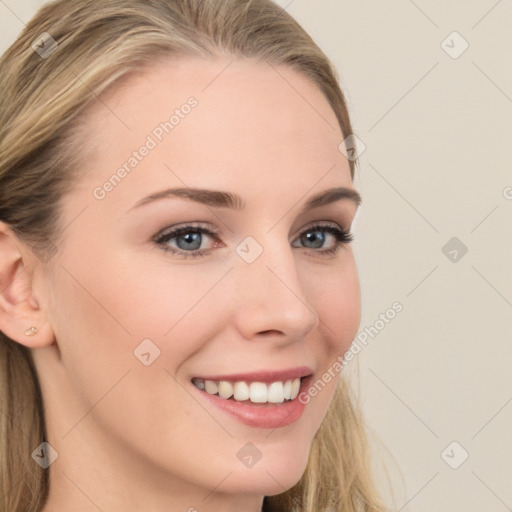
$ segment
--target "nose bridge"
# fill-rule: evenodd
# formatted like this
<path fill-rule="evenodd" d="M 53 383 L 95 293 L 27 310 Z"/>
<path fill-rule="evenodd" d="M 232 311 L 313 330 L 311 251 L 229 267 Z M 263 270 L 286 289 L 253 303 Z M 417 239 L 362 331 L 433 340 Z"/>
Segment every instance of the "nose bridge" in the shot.
<path fill-rule="evenodd" d="M 236 273 L 238 288 L 237 320 L 238 328 L 246 338 L 251 338 L 258 334 L 270 332 L 278 332 L 290 339 L 297 339 L 303 337 L 318 325 L 318 316 L 312 305 L 308 302 L 307 291 L 303 287 L 297 268 L 293 251 L 288 242 L 270 235 L 265 238 L 265 244 L 260 245 L 259 254 L 255 259 L 246 261 L 242 255 L 237 264 Z M 249 246 L 248 252 L 257 248 Z M 247 246 L 240 245 L 247 250 Z"/>

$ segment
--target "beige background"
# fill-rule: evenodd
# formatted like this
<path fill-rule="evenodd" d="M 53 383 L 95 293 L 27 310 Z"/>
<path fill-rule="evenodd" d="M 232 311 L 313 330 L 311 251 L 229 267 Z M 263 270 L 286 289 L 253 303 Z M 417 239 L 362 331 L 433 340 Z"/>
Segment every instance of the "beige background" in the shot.
<path fill-rule="evenodd" d="M 396 509 L 405 512 L 512 511 L 512 347 L 512 271 L 512 239 L 511 234 L 512 192 L 511 154 L 512 127 L 511 0 L 442 1 L 410 0 L 286 0 L 278 2 L 296 17 L 331 58 L 337 67 L 350 104 L 355 132 L 364 145 L 357 185 L 365 200 L 356 223 L 356 249 L 363 291 L 362 330 L 372 326 L 396 300 L 403 305 L 403 311 L 378 332 L 350 365 L 350 371 L 360 368 L 361 394 L 370 429 L 383 444 L 376 451 L 387 463 L 395 493 Z M 0 0 L 0 52 L 5 50 L 42 2 L 34 0 Z M 441 250 L 452 237 L 457 237 L 459 246 Z M 466 451 L 469 456 L 456 470 L 449 466 L 459 465 Z M 460 243 L 469 249 L 462 257 Z M 467 43 L 467 50 L 454 59 Z"/>

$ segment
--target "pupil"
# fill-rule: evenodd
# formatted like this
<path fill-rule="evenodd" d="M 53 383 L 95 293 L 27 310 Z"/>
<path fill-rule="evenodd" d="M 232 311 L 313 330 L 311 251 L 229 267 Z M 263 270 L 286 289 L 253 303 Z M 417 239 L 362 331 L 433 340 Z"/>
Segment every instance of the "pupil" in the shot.
<path fill-rule="evenodd" d="M 316 231 L 318 232 L 314 232 L 306 233 L 303 237 L 303 244 L 310 247 L 314 248 L 318 248 L 322 247 L 325 241 L 325 233 L 320 232 Z"/>
<path fill-rule="evenodd" d="M 177 237 L 177 244 L 180 249 L 189 250 L 195 250 L 200 248 L 202 239 L 201 233 L 195 232 L 191 232 Z"/>

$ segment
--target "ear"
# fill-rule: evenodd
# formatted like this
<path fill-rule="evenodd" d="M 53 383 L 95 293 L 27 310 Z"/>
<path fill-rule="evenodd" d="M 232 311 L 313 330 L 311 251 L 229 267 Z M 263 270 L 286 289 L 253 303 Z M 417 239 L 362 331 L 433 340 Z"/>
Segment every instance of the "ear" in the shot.
<path fill-rule="evenodd" d="M 55 339 L 53 330 L 39 301 L 34 293 L 34 270 L 29 263 L 33 265 L 37 258 L 29 259 L 30 250 L 15 234 L 8 225 L 0 220 L 0 330 L 11 339 L 25 346 L 32 348 L 42 347 L 51 345 Z"/>

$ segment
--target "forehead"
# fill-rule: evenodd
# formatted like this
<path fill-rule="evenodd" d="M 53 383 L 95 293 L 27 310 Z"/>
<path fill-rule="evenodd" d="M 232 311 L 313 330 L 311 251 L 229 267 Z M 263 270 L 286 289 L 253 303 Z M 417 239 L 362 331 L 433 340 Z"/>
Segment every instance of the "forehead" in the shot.
<path fill-rule="evenodd" d="M 348 161 L 337 148 L 343 139 L 335 114 L 319 88 L 298 72 L 288 67 L 272 65 L 251 59 L 230 60 L 179 59 L 160 61 L 144 71 L 126 79 L 102 96 L 86 117 L 84 143 L 89 149 L 89 157 L 84 161 L 86 186 L 103 183 L 124 166 L 130 176 L 118 185 L 125 197 L 154 192 L 164 179 L 167 185 L 214 187 L 227 184 L 232 188 L 258 193 L 271 188 L 310 187 L 325 177 L 325 186 L 349 185 L 351 181 Z"/>

